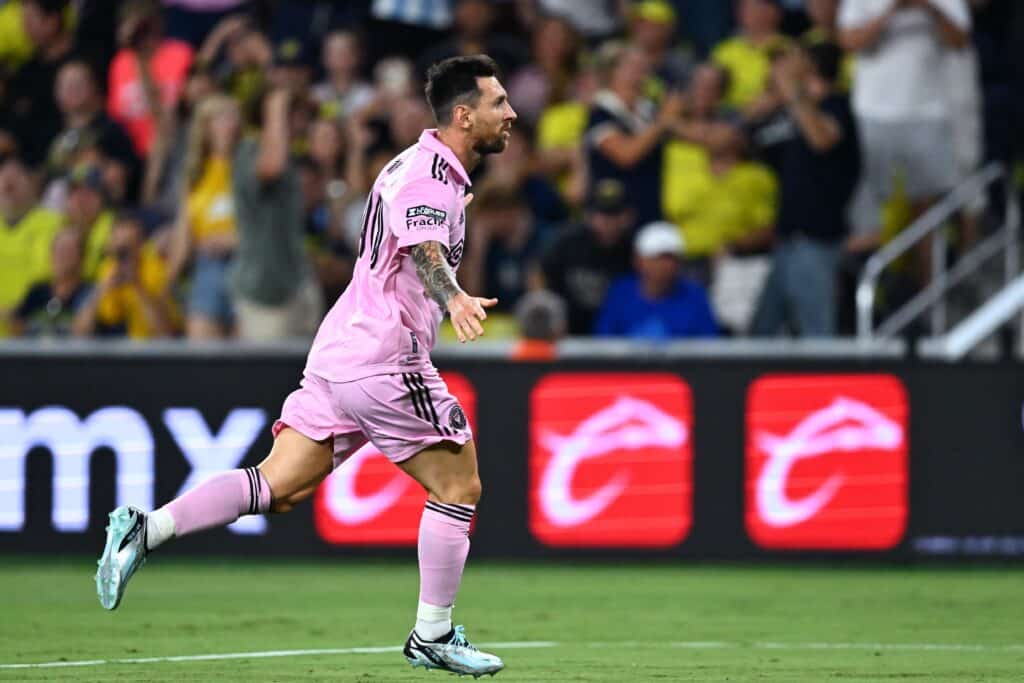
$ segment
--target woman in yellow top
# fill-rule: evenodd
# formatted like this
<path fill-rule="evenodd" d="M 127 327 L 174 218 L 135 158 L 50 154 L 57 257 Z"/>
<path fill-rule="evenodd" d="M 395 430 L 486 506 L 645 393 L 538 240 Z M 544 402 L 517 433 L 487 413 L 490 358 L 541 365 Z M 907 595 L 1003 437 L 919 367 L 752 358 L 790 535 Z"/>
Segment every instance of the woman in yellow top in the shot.
<path fill-rule="evenodd" d="M 228 336 L 233 328 L 234 314 L 227 282 L 227 270 L 237 245 L 234 203 L 231 182 L 231 162 L 241 134 L 241 118 L 238 105 L 232 98 L 218 94 L 204 99 L 197 107 L 190 126 L 185 164 L 185 195 L 174 231 L 169 264 L 169 281 L 174 284 L 190 259 L 192 264 L 191 288 L 187 304 L 186 334 L 190 338 L 210 339 Z"/>

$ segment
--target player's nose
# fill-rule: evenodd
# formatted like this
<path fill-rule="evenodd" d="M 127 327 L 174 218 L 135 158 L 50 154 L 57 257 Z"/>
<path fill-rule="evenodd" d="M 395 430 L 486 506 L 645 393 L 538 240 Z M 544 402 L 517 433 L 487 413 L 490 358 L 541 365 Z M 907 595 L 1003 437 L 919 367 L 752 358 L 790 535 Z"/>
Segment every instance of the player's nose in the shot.
<path fill-rule="evenodd" d="M 517 120 L 518 116 L 517 114 L 511 106 L 512 105 L 507 105 L 507 110 L 505 120 L 511 123 Z"/>

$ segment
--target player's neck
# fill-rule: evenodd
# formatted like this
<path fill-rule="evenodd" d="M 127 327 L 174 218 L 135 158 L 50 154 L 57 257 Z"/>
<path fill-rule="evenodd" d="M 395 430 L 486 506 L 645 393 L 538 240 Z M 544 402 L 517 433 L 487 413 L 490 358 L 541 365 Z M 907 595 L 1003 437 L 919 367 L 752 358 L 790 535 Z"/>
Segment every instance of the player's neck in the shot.
<path fill-rule="evenodd" d="M 456 130 L 452 128 L 443 128 L 438 130 L 437 139 L 451 149 L 462 166 L 466 173 L 471 173 L 480 161 L 481 155 L 475 151 L 469 141 Z"/>

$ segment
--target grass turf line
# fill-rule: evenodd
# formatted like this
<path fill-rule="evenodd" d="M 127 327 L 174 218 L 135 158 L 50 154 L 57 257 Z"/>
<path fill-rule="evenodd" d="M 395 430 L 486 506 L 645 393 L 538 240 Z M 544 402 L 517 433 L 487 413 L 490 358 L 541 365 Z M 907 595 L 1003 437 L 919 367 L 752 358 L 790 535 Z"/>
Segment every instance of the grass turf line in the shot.
<path fill-rule="evenodd" d="M 1024 642 L 1024 571 L 1017 569 L 927 569 L 770 567 L 525 565 L 470 562 L 455 615 L 475 641 L 557 641 L 559 647 L 500 651 L 509 668 L 499 676 L 506 681 L 877 681 L 911 679 L 926 681 L 1019 681 L 1024 667 L 1024 649 L 1007 648 Z M 417 588 L 416 565 L 333 560 L 310 562 L 193 561 L 155 556 L 133 581 L 122 606 L 112 614 L 101 609 L 94 595 L 92 558 L 7 559 L 0 563 L 5 612 L 0 622 L 0 663 L 155 657 L 269 650 L 304 650 L 400 645 L 413 620 Z M 0 670 L 0 680 L 194 680 L 243 681 L 262 680 L 423 681 L 424 672 L 411 670 L 396 652 L 255 659 L 120 664 L 54 669 Z M 765 648 L 755 644 L 935 644 L 984 646 L 983 650 L 905 650 L 889 647 Z M 706 641 L 738 645 L 712 648 L 671 647 L 675 641 Z"/>

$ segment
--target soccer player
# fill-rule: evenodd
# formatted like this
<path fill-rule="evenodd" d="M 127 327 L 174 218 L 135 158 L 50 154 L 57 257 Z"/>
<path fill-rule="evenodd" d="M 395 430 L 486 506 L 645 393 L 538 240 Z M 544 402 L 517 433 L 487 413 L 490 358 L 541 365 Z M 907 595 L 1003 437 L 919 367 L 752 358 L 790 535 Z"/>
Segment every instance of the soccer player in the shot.
<path fill-rule="evenodd" d="M 367 203 L 353 281 L 324 319 L 310 351 L 300 388 L 287 397 L 273 431 L 276 440 L 269 455 L 259 466 L 220 473 L 152 513 L 124 505 L 111 512 L 106 541 L 96 577 L 99 599 L 105 609 L 117 608 L 129 580 L 153 549 L 170 539 L 233 522 L 242 515 L 287 511 L 310 496 L 332 469 L 369 440 L 429 492 L 419 530 L 420 597 L 415 625 L 405 644 L 404 655 L 412 665 L 472 675 L 493 674 L 504 667 L 499 657 L 476 650 L 466 639 L 462 626 L 452 627 L 451 613 L 469 549 L 468 531 L 481 493 L 475 448 L 466 416 L 429 359 L 439 324 L 447 311 L 461 343 L 483 335 L 482 321 L 496 300 L 473 296 L 461 290 L 454 275 L 464 251 L 468 174 L 485 155 L 503 152 L 516 117 L 490 57 L 479 55 L 446 59 L 429 69 L 425 92 L 439 128 L 424 131 L 416 144 L 402 152 L 379 174 Z"/>

